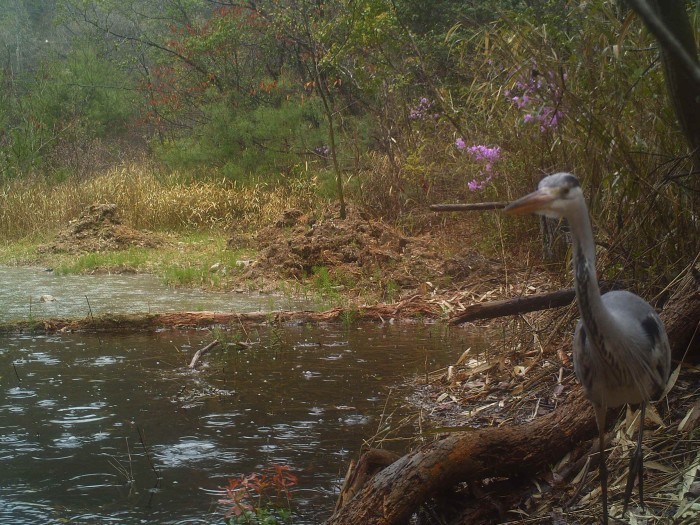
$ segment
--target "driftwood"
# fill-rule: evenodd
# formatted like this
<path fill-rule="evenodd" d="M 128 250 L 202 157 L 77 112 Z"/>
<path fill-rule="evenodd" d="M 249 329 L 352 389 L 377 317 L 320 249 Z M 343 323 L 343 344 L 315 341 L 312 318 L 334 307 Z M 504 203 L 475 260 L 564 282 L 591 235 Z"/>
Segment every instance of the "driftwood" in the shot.
<path fill-rule="evenodd" d="M 386 525 L 404 523 L 418 507 L 430 497 L 460 482 L 479 480 L 487 477 L 510 476 L 520 473 L 532 474 L 547 465 L 551 458 L 559 458 L 583 441 L 592 438 L 596 432 L 593 409 L 579 391 L 570 396 L 566 403 L 557 410 L 526 424 L 483 429 L 471 432 L 455 432 L 443 439 L 424 446 L 400 458 L 371 479 L 359 493 L 328 520 L 326 525 L 359 524 Z"/>
<path fill-rule="evenodd" d="M 481 319 L 488 319 L 512 315 L 517 315 L 529 312 L 570 305 L 574 300 L 576 291 L 572 288 L 543 293 L 503 300 L 480 303 L 469 305 L 450 319 L 449 323 L 455 325 Z M 606 292 L 617 287 L 615 283 L 604 282 L 600 284 L 602 292 Z"/>
<path fill-rule="evenodd" d="M 697 315 L 692 313 L 700 311 L 700 263 L 692 267 L 681 280 L 679 285 L 675 288 L 674 292 L 667 302 L 662 313 L 669 337 L 674 359 L 679 360 L 684 358 L 695 360 L 700 359 L 700 323 Z"/>
<path fill-rule="evenodd" d="M 505 208 L 508 202 L 483 202 L 481 203 L 468 203 L 446 204 L 438 204 L 430 205 L 429 209 L 432 211 L 442 212 L 461 211 L 479 211 L 499 209 Z"/>
<path fill-rule="evenodd" d="M 348 468 L 341 492 L 338 498 L 335 510 L 339 509 L 354 497 L 374 475 L 391 464 L 399 458 L 397 454 L 381 449 L 370 449 L 363 453 L 358 462 L 352 460 Z"/>
<path fill-rule="evenodd" d="M 477 481 L 486 478 L 530 475 L 555 461 L 584 441 L 592 438 L 596 433 L 595 418 L 590 404 L 584 397 L 581 390 L 577 388 L 556 410 L 525 424 L 486 428 L 470 432 L 457 432 L 406 454 L 373 477 L 357 494 L 326 521 L 326 525 L 348 525 L 360 523 L 371 525 L 388 525 L 405 523 L 421 504 L 433 496 L 449 489 L 459 482 Z M 674 356 L 690 348 L 692 354 L 700 354 L 699 345 L 689 346 L 700 322 L 700 279 L 692 271 L 679 288 L 684 292 L 672 296 L 661 315 L 669 332 Z M 683 333 L 682 337 L 675 337 L 676 333 Z"/>
<path fill-rule="evenodd" d="M 552 292 L 523 296 L 511 299 L 471 304 L 450 319 L 449 323 L 455 325 L 481 319 L 488 319 L 511 315 L 516 315 L 534 311 L 570 305 L 575 300 L 575 292 L 573 288 Z"/>
<path fill-rule="evenodd" d="M 255 325 L 293 323 L 315 323 L 336 322 L 343 319 L 343 315 L 350 313 L 356 321 L 388 321 L 395 318 L 402 319 L 435 319 L 441 314 L 441 308 L 418 295 L 414 295 L 393 304 L 381 304 L 351 308 L 333 308 L 324 312 L 306 311 L 239 312 L 178 312 L 154 314 L 133 314 L 115 315 L 109 314 L 91 317 L 74 319 L 64 319 L 58 318 L 0 323 L 0 333 L 19 332 L 29 331 L 34 332 L 106 331 L 177 329 L 189 329 L 206 328 L 218 325 Z"/>
<path fill-rule="evenodd" d="M 189 369 L 194 369 L 198 362 L 200 358 L 208 352 L 219 344 L 219 341 L 216 339 L 211 342 L 197 351 L 194 355 L 189 365 Z"/>

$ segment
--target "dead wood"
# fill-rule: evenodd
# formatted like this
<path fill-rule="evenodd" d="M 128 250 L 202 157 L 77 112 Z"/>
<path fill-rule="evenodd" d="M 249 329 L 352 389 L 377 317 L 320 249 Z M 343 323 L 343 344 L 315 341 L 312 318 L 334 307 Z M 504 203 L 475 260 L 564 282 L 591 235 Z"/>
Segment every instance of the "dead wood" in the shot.
<path fill-rule="evenodd" d="M 669 337 L 674 359 L 679 360 L 684 358 L 694 361 L 700 360 L 700 264 L 696 264 L 689 269 L 681 279 L 679 284 L 665 306 L 663 312 L 663 318 Z"/>
<path fill-rule="evenodd" d="M 355 496 L 374 475 L 391 464 L 399 458 L 397 454 L 381 449 L 370 449 L 365 451 L 356 463 L 353 459 L 348 468 L 341 492 L 338 498 L 336 506 L 336 511 Z"/>
<path fill-rule="evenodd" d="M 512 315 L 518 315 L 534 311 L 566 306 L 572 303 L 575 299 L 575 291 L 572 287 L 558 291 L 522 296 L 510 299 L 480 303 L 469 305 L 450 319 L 449 323 L 455 325 L 482 319 L 488 319 Z M 601 283 L 601 290 L 605 292 L 617 287 L 615 283 Z"/>
<path fill-rule="evenodd" d="M 430 205 L 430 210 L 438 212 L 463 211 L 479 211 L 499 209 L 504 208 L 509 202 L 483 202 L 481 203 L 467 203 L 445 204 L 438 204 Z"/>
<path fill-rule="evenodd" d="M 107 331 L 176 329 L 194 329 L 233 324 L 237 326 L 290 323 L 313 323 L 336 322 L 342 319 L 344 315 L 350 315 L 355 321 L 388 321 L 394 319 L 435 319 L 442 312 L 439 306 L 422 298 L 418 294 L 395 303 L 365 306 L 354 308 L 333 308 L 324 312 L 304 311 L 239 312 L 174 312 L 155 314 L 135 314 L 113 315 L 108 314 L 86 318 L 70 319 L 55 318 L 51 319 L 0 323 L 0 333 L 19 332 L 29 331 L 34 332 Z"/>
<path fill-rule="evenodd" d="M 208 352 L 219 344 L 219 342 L 216 338 L 215 340 L 211 342 L 197 351 L 194 355 L 189 365 L 189 368 L 192 369 L 196 366 L 200 358 Z"/>
<path fill-rule="evenodd" d="M 512 315 L 517 315 L 529 312 L 570 305 L 575 299 L 574 288 L 570 288 L 553 292 L 529 295 L 510 299 L 471 304 L 455 315 L 448 322 L 454 325 L 481 319 L 488 319 Z"/>
<path fill-rule="evenodd" d="M 485 428 L 471 432 L 455 432 L 440 440 L 425 445 L 403 456 L 369 480 L 357 495 L 338 510 L 326 521 L 327 525 L 365 524 L 388 525 L 403 523 L 429 498 L 450 488 L 460 482 L 478 481 L 486 478 L 530 475 L 557 460 L 582 442 L 592 438 L 596 433 L 593 410 L 580 389 L 576 389 L 555 411 L 524 424 Z M 698 282 L 693 273 L 692 281 L 683 281 L 687 286 L 682 293 L 675 294 L 661 315 L 670 333 L 682 324 L 694 329 L 684 329 L 684 337 L 671 337 L 673 354 L 686 350 L 700 319 L 700 302 L 697 298 Z"/>
<path fill-rule="evenodd" d="M 330 518 L 325 524 L 378 524 L 387 525 L 405 522 L 418 507 L 435 493 L 446 490 L 459 482 L 480 480 L 487 477 L 510 476 L 520 473 L 533 473 L 547 465 L 551 459 L 560 457 L 583 441 L 592 438 L 596 432 L 593 410 L 581 391 L 577 391 L 557 410 L 526 424 L 482 429 L 472 432 L 458 432 L 422 447 L 402 457 L 380 472 L 350 501 Z"/>

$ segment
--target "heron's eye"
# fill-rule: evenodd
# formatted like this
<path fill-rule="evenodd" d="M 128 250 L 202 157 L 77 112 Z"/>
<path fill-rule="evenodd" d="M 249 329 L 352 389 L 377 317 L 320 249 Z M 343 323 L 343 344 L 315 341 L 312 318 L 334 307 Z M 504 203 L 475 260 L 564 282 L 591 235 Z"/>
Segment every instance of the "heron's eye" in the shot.
<path fill-rule="evenodd" d="M 570 188 L 568 187 L 562 187 L 560 193 L 562 197 L 567 197 L 570 191 Z"/>

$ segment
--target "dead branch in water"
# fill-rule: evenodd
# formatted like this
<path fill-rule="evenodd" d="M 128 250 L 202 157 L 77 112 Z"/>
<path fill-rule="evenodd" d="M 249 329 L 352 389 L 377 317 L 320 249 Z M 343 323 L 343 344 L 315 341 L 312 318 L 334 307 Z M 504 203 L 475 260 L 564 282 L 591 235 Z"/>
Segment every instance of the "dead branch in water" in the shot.
<path fill-rule="evenodd" d="M 219 344 L 219 340 L 216 339 L 211 342 L 197 351 L 194 355 L 189 365 L 189 369 L 194 369 L 198 362 L 200 358 L 208 352 Z"/>
<path fill-rule="evenodd" d="M 450 319 L 449 323 L 455 325 L 481 319 L 488 319 L 512 315 L 517 315 L 529 312 L 570 305 L 575 298 L 575 290 L 571 288 L 552 292 L 518 297 L 510 299 L 471 304 Z"/>

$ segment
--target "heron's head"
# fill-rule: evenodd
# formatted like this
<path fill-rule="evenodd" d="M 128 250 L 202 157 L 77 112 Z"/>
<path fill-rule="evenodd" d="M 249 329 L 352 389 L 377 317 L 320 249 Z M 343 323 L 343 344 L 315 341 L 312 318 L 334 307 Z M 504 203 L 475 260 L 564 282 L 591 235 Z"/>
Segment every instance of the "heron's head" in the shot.
<path fill-rule="evenodd" d="M 541 179 L 537 190 L 509 204 L 504 211 L 509 214 L 522 214 L 533 213 L 542 215 L 552 218 L 565 218 L 569 209 L 583 199 L 583 194 L 578 179 L 570 173 L 557 173 Z"/>

